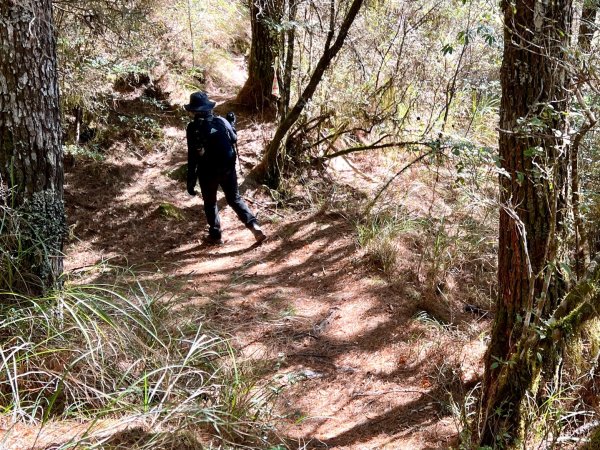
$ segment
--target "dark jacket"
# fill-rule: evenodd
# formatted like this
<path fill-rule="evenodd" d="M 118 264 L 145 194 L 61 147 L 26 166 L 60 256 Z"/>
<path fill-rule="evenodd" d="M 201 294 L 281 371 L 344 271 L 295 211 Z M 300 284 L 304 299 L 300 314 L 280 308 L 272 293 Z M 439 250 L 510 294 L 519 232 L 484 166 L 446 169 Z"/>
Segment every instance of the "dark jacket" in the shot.
<path fill-rule="evenodd" d="M 222 117 L 212 115 L 205 118 L 197 116 L 188 124 L 186 132 L 188 151 L 188 172 L 187 183 L 188 191 L 194 187 L 198 178 L 209 176 L 213 173 L 219 173 L 234 168 L 236 155 L 234 145 L 237 140 L 237 135 L 235 130 L 227 120 Z"/>

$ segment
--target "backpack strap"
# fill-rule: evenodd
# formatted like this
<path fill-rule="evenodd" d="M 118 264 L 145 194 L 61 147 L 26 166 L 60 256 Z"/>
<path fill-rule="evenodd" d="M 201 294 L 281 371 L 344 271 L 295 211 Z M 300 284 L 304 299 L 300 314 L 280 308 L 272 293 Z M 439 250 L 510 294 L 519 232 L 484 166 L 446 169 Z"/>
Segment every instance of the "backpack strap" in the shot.
<path fill-rule="evenodd" d="M 232 144 L 235 144 L 237 141 L 237 134 L 236 132 L 231 125 L 229 121 L 224 118 L 220 116 L 216 116 L 216 119 L 220 120 L 224 125 L 226 129 L 229 139 Z"/>
<path fill-rule="evenodd" d="M 194 130 L 197 147 L 196 150 L 199 157 L 203 156 L 205 151 L 206 139 L 206 135 L 204 129 L 203 131 L 204 126 L 204 122 L 199 122 L 194 125 L 196 125 Z"/>

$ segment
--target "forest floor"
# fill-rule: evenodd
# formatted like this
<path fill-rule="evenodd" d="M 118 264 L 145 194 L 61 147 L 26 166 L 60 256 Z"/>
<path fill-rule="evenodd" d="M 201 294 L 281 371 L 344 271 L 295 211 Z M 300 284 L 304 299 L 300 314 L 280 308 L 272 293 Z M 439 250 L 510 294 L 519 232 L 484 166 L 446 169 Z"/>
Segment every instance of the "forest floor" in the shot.
<path fill-rule="evenodd" d="M 292 208 L 278 209 L 263 189 L 245 191 L 244 195 L 261 220 L 270 239 L 257 246 L 251 233 L 239 222 L 229 207 L 222 209 L 225 245 L 209 246 L 201 240 L 206 228 L 201 199 L 189 197 L 184 184 L 166 176 L 186 161 L 185 125 L 177 114 L 163 114 L 164 141 L 146 154 L 117 147 L 101 162 L 76 160 L 66 173 L 65 195 L 72 238 L 67 248 L 66 272 L 75 272 L 103 261 L 140 270 L 159 269 L 178 303 L 176 313 L 187 320 L 192 318 L 228 336 L 242 359 L 260 367 L 261 378 L 282 388 L 274 406 L 276 432 L 294 448 L 368 449 L 445 449 L 456 443 L 460 424 L 460 404 L 479 378 L 487 319 L 465 312 L 459 299 L 463 287 L 459 280 L 439 295 L 425 293 L 419 275 L 418 247 L 408 238 L 398 243 L 399 264 L 393 276 L 386 276 L 369 264 L 356 239 L 356 229 L 346 215 L 326 201 L 310 201 L 306 197 Z M 350 165 L 342 161 L 331 165 L 329 183 L 343 189 L 369 189 L 368 180 L 380 182 L 370 160 L 358 157 Z M 244 172 L 252 166 L 272 131 L 272 124 L 251 120 L 240 114 L 239 147 Z M 440 310 L 438 303 L 451 312 L 452 322 L 436 319 L 431 311 Z M 218 98 L 220 114 L 236 107 L 224 97 Z M 415 209 L 432 193 L 422 190 L 413 199 Z M 419 179 L 410 175 L 402 188 L 410 191 Z M 165 203 L 175 207 L 173 215 L 161 208 Z M 444 203 L 440 197 L 430 202 Z"/>

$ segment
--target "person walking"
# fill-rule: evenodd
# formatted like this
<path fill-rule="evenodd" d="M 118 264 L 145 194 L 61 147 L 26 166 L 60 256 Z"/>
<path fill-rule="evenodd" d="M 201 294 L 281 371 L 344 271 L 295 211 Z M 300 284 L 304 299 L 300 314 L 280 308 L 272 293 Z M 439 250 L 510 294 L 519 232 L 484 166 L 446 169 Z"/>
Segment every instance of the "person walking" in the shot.
<path fill-rule="evenodd" d="M 263 242 L 267 237 L 261 228 L 255 216 L 250 210 L 239 194 L 236 170 L 235 171 L 236 155 L 234 145 L 237 141 L 237 134 L 234 126 L 235 122 L 231 123 L 222 117 L 212 114 L 216 103 L 210 100 L 206 93 L 199 91 L 191 94 L 189 104 L 184 105 L 185 110 L 189 112 L 194 118 L 188 125 L 186 130 L 188 154 L 187 192 L 194 197 L 196 193 L 195 187 L 198 180 L 204 204 L 204 210 L 209 227 L 208 235 L 205 239 L 209 244 L 223 244 L 220 219 L 217 204 L 217 187 L 221 186 L 227 202 L 232 208 L 240 220 L 253 234 L 258 243 Z M 229 115 L 234 118 L 233 114 Z"/>

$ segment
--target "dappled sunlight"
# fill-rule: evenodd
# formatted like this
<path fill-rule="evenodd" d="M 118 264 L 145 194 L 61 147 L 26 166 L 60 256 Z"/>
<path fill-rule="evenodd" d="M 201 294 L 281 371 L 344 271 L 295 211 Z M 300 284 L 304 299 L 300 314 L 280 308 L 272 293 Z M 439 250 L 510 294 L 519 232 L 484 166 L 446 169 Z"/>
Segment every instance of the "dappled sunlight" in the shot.
<path fill-rule="evenodd" d="M 165 177 L 164 165 L 174 168 L 185 159 L 180 152 L 172 151 L 161 157 L 161 164 L 140 166 L 141 173 L 120 189 L 112 209 L 139 211 L 141 222 L 136 227 L 130 218 L 105 227 L 104 231 L 71 245 L 91 258 L 112 252 L 125 256 L 130 264 L 151 260 L 166 268 L 179 297 L 173 313 L 181 316 L 209 322 L 229 336 L 241 360 L 258 362 L 268 380 L 284 388 L 277 402 L 279 412 L 284 418 L 283 428 L 290 438 L 319 440 L 343 447 L 369 442 L 400 449 L 413 439 L 447 439 L 455 431 L 446 423 L 439 403 L 429 397 L 438 384 L 434 374 L 438 368 L 450 363 L 469 371 L 465 378 L 472 381 L 481 354 L 465 350 L 462 361 L 445 361 L 448 348 L 458 348 L 458 342 L 435 323 L 417 321 L 412 317 L 422 304 L 410 289 L 391 287 L 386 275 L 370 272 L 352 236 L 352 226 L 342 217 L 312 211 L 301 217 L 262 223 L 269 239 L 259 247 L 255 245 L 252 234 L 241 225 L 229 207 L 222 208 L 224 246 L 210 246 L 202 241 L 205 226 L 201 201 L 187 196 L 179 184 Z M 152 210 L 166 200 L 181 212 L 183 219 L 164 217 Z M 162 191 L 153 191 L 153 206 L 149 206 L 142 186 L 162 183 Z M 111 244 L 109 230 L 126 240 L 128 245 L 116 247 Z M 409 248 L 401 246 L 398 253 L 410 257 Z M 410 259 L 402 263 L 411 268 Z M 128 233 L 137 238 L 127 240 Z"/>
<path fill-rule="evenodd" d="M 454 200 L 444 192 L 449 186 L 448 168 L 424 171 L 414 166 L 383 195 L 378 209 L 397 203 L 387 230 L 385 222 L 361 237 L 361 210 L 392 174 L 414 158 L 413 154 L 377 152 L 335 158 L 322 170 L 323 186 L 302 185 L 288 195 L 296 202 L 293 208 L 278 201 L 275 193 L 262 187 L 242 190 L 250 208 L 256 212 L 269 239 L 259 246 L 219 193 L 224 246 L 211 246 L 203 240 L 207 229 L 201 198 L 188 196 L 179 170 L 186 161 L 184 125 L 177 113 L 167 113 L 162 122 L 163 142 L 147 153 L 109 158 L 97 167 L 101 178 L 76 165 L 67 175 L 68 199 L 73 235 L 68 248 L 67 270 L 100 263 L 112 256 L 111 264 L 147 269 L 138 279 L 159 282 L 169 288 L 170 322 L 192 329 L 207 325 L 227 337 L 240 363 L 254 366 L 261 383 L 279 392 L 274 401 L 279 433 L 289 439 L 330 448 L 443 448 L 456 434 L 446 403 L 458 380 L 478 381 L 481 351 L 471 346 L 462 329 L 476 335 L 486 326 L 462 312 L 458 295 L 463 287 L 442 267 L 435 275 L 447 282 L 442 296 L 430 287 L 439 281 L 429 275 L 423 235 L 432 222 L 452 216 Z M 241 113 L 238 125 L 241 168 L 244 173 L 256 163 L 273 133 L 273 124 Z M 219 114 L 239 108 L 228 93 L 215 94 Z M 391 248 L 398 261 L 386 269 L 372 253 Z M 234 85 L 241 73 L 223 66 Z M 372 238 L 381 238 L 382 247 L 370 247 L 365 243 Z M 440 232 L 453 233 L 454 227 L 446 226 Z"/>
<path fill-rule="evenodd" d="M 598 331 L 600 262 L 600 145 L 599 10 L 597 1 L 436 1 L 103 0 L 87 2 L 61 1 L 0 1 L 0 396 L 0 448 L 43 450 L 74 448 L 139 449 L 436 450 L 478 448 L 595 448 L 600 432 Z"/>
<path fill-rule="evenodd" d="M 0 374 L 0 448 L 42 450 L 77 448 L 197 450 L 207 448 L 364 450 L 368 449 L 567 448 L 593 448 L 600 434 L 598 330 L 600 262 L 599 63 L 598 2 L 563 0 L 553 2 L 425 1 L 113 0 L 81 1 L 0 1 Z"/>
<path fill-rule="evenodd" d="M 283 388 L 276 407 L 284 419 L 283 428 L 290 438 L 318 440 L 342 447 L 369 442 L 400 449 L 410 441 L 417 429 L 421 440 L 438 432 L 441 440 L 453 435 L 437 402 L 429 398 L 438 383 L 433 375 L 445 362 L 445 353 L 455 340 L 436 325 L 417 321 L 412 316 L 423 303 L 411 291 L 393 287 L 385 275 L 372 272 L 365 262 L 352 236 L 353 226 L 341 216 L 311 211 L 300 217 L 262 222 L 269 239 L 260 246 L 255 245 L 252 234 L 241 225 L 229 207 L 222 208 L 224 246 L 210 246 L 202 241 L 205 226 L 201 201 L 186 196 L 181 185 L 165 177 L 164 165 L 173 168 L 184 161 L 184 156 L 176 150 L 161 156 L 160 164 L 140 167 L 140 174 L 130 180 L 130 186 L 121 186 L 112 209 L 139 211 L 141 222 L 136 227 L 130 218 L 105 227 L 103 232 L 71 245 L 91 258 L 117 250 L 133 264 L 151 260 L 166 268 L 179 297 L 173 313 L 184 317 L 207 321 L 229 336 L 242 361 L 258 362 L 268 380 Z M 172 204 L 183 214 L 180 220 L 162 216 L 152 210 L 165 200 Z M 148 205 L 143 187 L 162 183 L 161 191 L 153 190 L 153 206 Z M 127 241 L 126 247 L 111 245 L 109 229 Z M 400 254 L 411 255 L 406 247 L 398 247 Z M 465 363 L 471 367 L 478 359 L 474 358 Z M 394 429 L 393 437 L 383 429 Z M 127 240 L 130 233 L 137 238 Z"/>

